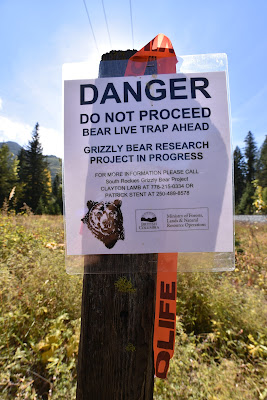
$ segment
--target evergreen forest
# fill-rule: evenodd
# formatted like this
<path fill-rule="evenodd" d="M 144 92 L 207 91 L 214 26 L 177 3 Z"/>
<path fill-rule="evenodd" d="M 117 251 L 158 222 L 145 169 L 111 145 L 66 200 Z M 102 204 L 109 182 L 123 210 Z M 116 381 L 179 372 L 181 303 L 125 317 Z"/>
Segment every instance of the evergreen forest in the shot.
<path fill-rule="evenodd" d="M 245 145 L 243 151 L 237 146 L 234 151 L 234 174 L 235 196 L 235 213 L 244 215 L 257 214 L 267 214 L 267 135 L 259 150 L 257 147 L 253 133 L 249 131 L 244 140 Z"/>
<path fill-rule="evenodd" d="M 32 133 L 32 137 L 26 148 L 20 148 L 18 155 L 14 155 L 8 145 L 3 143 L 0 149 L 0 206 L 6 211 L 14 210 L 16 212 L 28 213 L 57 215 L 63 213 L 62 190 L 62 172 L 60 167 L 52 178 L 48 162 L 47 157 L 43 155 L 43 151 L 39 135 L 39 125 L 37 122 Z M 62 165 L 61 159 L 60 164 Z"/>

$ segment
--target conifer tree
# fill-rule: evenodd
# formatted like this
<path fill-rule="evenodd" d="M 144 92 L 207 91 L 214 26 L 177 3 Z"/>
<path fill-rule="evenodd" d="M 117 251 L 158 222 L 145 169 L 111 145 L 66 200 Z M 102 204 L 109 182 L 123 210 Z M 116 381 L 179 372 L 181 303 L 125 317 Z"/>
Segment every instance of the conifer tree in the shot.
<path fill-rule="evenodd" d="M 22 147 L 20 150 L 19 155 L 18 153 L 19 168 L 18 172 L 19 178 L 21 182 L 26 182 L 27 178 L 26 170 L 25 165 L 26 167 L 26 150 Z"/>
<path fill-rule="evenodd" d="M 255 141 L 254 136 L 251 131 L 249 131 L 244 141 L 246 144 L 244 152 L 246 160 L 246 186 L 239 203 L 238 209 L 238 213 L 243 214 L 251 214 L 255 211 L 255 207 L 253 205 L 254 201 L 255 187 L 253 183 L 255 179 L 256 174 L 257 152 L 257 146 Z"/>
<path fill-rule="evenodd" d="M 20 210 L 23 205 L 26 201 L 25 196 L 26 185 L 27 179 L 27 174 L 25 166 L 26 166 L 26 150 L 22 147 L 18 155 L 19 168 L 18 169 L 19 184 L 20 190 L 20 195 L 18 199 L 17 206 L 17 210 Z"/>
<path fill-rule="evenodd" d="M 0 209 L 5 199 L 8 199 L 11 191 L 17 184 L 18 180 L 18 161 L 16 157 L 11 153 L 8 146 L 5 143 L 0 149 Z"/>
<path fill-rule="evenodd" d="M 57 173 L 54 179 L 52 189 L 53 194 L 54 198 L 54 213 L 57 214 L 63 214 L 63 210 L 62 191 L 62 175 L 61 171 L 58 173 Z"/>
<path fill-rule="evenodd" d="M 235 193 L 235 197 L 236 211 L 237 211 L 239 203 L 245 188 L 246 174 L 246 168 L 245 164 L 244 157 L 239 147 L 237 146 L 234 151 L 234 177 Z"/>
<path fill-rule="evenodd" d="M 246 186 L 245 190 L 242 196 L 239 204 L 237 210 L 237 214 L 249 215 L 254 213 L 255 209 L 254 205 L 253 207 L 254 200 L 255 188 L 253 184 L 251 183 L 247 183 Z"/>
<path fill-rule="evenodd" d="M 265 138 L 265 139 L 260 149 L 259 159 L 258 160 L 257 167 L 256 176 L 258 180 L 258 183 L 261 187 L 266 188 L 267 188 L 267 134 Z"/>
<path fill-rule="evenodd" d="M 248 183 L 252 183 L 252 182 L 255 178 L 256 167 L 257 157 L 257 146 L 255 141 L 254 136 L 251 131 L 249 131 L 244 141 L 246 144 L 245 148 L 246 166 L 246 182 Z"/>
<path fill-rule="evenodd" d="M 43 154 L 43 150 L 40 142 L 39 133 L 39 125 L 37 122 L 32 134 L 32 139 L 29 143 L 23 155 L 24 159 L 24 163 L 21 167 L 21 176 L 25 181 L 25 203 L 32 208 L 33 212 L 37 212 L 41 213 L 45 212 L 45 208 L 49 201 L 51 193 L 51 177 L 49 172 L 48 174 L 48 164 Z"/>

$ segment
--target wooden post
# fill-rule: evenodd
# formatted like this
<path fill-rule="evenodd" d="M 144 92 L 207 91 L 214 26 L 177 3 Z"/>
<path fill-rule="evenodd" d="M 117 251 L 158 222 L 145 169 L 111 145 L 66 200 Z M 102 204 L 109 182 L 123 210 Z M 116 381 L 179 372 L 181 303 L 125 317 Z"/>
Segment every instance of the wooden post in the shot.
<path fill-rule="evenodd" d="M 156 288 L 157 254 L 142 254 L 140 255 L 113 255 L 85 256 L 85 272 L 83 280 L 83 291 L 81 317 L 81 330 L 77 374 L 77 400 L 153 400 L 154 377 L 153 354 L 153 335 Z M 133 55 L 136 51 L 112 52 L 105 56 L 103 60 L 120 60 L 127 59 Z M 112 273 L 87 274 L 87 272 L 97 271 L 101 272 L 101 268 Z M 110 70 L 108 76 L 114 76 Z M 125 273 L 125 269 L 132 272 Z"/>

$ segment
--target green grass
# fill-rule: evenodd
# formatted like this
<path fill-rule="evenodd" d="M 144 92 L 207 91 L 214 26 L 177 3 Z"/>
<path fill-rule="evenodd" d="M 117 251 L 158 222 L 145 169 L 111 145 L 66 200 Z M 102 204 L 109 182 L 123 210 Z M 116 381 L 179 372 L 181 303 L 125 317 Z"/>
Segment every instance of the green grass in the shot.
<path fill-rule="evenodd" d="M 8 216 L 0 215 L 0 400 L 15 399 L 28 400 L 74 400 L 76 387 L 76 364 L 78 351 L 82 281 L 81 276 L 71 276 L 65 273 L 65 261 L 62 216 Z M 267 400 L 266 379 L 266 287 L 267 225 L 237 224 L 236 271 L 226 273 L 178 273 L 177 322 L 176 351 L 171 363 L 167 381 L 156 379 L 154 399 L 205 400 Z"/>

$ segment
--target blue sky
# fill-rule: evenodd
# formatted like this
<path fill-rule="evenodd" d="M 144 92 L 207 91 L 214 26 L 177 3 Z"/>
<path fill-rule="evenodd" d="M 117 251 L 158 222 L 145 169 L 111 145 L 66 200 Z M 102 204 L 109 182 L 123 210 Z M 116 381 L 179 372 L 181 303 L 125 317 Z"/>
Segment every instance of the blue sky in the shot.
<path fill-rule="evenodd" d="M 111 50 L 103 11 L 102 0 L 86 1 L 99 51 L 98 53 L 87 17 L 83 0 L 0 0 L 0 52 L 1 56 L 0 69 L 0 141 L 12 140 L 26 146 L 36 121 L 39 121 L 41 140 L 45 154 L 63 155 L 62 100 L 62 64 L 72 62 L 89 62 L 96 67 L 99 62 L 101 54 Z M 132 0 L 132 7 L 134 46 L 138 50 L 159 33 L 163 33 L 169 37 L 172 42 L 177 55 L 184 55 L 210 53 L 228 53 L 232 123 L 233 145 L 244 148 L 244 138 L 249 130 L 253 132 L 258 146 L 262 144 L 267 133 L 267 82 L 266 78 L 267 54 L 267 0 L 225 0 L 220 2 L 207 0 L 193 0 L 186 2 L 175 0 L 156 1 L 148 0 Z M 103 0 L 113 49 L 124 50 L 133 46 L 130 15 L 130 3 L 126 0 Z"/>

